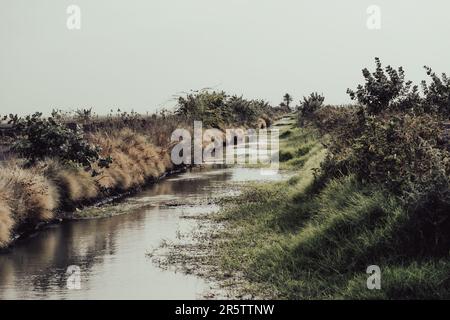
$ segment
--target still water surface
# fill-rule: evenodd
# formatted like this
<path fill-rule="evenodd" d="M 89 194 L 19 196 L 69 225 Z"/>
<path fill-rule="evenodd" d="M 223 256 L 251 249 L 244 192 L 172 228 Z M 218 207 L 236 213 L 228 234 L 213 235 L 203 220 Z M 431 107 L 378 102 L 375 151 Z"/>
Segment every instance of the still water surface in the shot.
<path fill-rule="evenodd" d="M 103 208 L 112 212 L 127 213 L 105 218 L 89 220 L 67 221 L 61 224 L 51 226 L 18 243 L 8 252 L 0 255 L 0 299 L 202 299 L 212 285 L 202 278 L 159 268 L 145 254 L 158 247 L 163 240 L 175 240 L 178 232 L 186 232 L 194 228 L 196 223 L 195 219 L 183 219 L 182 215 L 217 210 L 217 206 L 204 204 L 208 198 L 230 192 L 230 185 L 236 182 L 283 179 L 282 175 L 262 175 L 260 169 L 230 168 L 191 172 L 175 175 L 152 186 L 135 196 L 129 198 L 117 205 Z M 67 268 L 72 265 L 80 266 L 81 290 L 67 289 Z M 166 205 L 174 202 L 183 203 L 195 201 L 203 204 L 174 206 Z"/>

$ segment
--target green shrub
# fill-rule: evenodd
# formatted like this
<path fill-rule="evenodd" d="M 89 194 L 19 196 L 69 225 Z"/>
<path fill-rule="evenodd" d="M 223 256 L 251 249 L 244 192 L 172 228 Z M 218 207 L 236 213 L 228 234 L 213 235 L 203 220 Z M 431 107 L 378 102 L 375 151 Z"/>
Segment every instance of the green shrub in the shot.
<path fill-rule="evenodd" d="M 413 86 L 411 81 L 406 81 L 404 71 L 402 67 L 397 70 L 390 66 L 383 69 L 379 58 L 375 58 L 376 71 L 372 73 L 366 68 L 362 71 L 365 81 L 364 85 L 358 85 L 356 91 L 348 89 L 347 91 L 351 98 L 366 108 L 367 113 L 371 115 L 375 115 L 387 110 L 398 110 L 405 111 L 411 109 L 420 104 L 420 97 L 418 93 L 418 86 Z"/>
<path fill-rule="evenodd" d="M 414 244 L 414 254 L 429 254 L 440 256 L 447 254 L 450 249 L 450 235 L 445 230 L 450 230 L 450 142 L 445 138 L 443 121 L 446 117 L 447 107 L 449 103 L 449 81 L 444 73 L 441 78 L 437 76 L 428 68 L 428 73 L 432 79 L 431 85 L 423 84 L 424 97 L 418 94 L 417 86 L 406 80 L 402 67 L 397 70 L 391 67 L 382 68 L 380 61 L 376 58 L 376 70 L 372 74 L 365 68 L 363 72 L 365 83 L 359 86 L 355 92 L 349 90 L 350 96 L 358 102 L 357 106 L 336 107 L 324 106 L 315 111 L 309 119 L 326 136 L 323 141 L 328 151 L 325 161 L 321 165 L 321 181 L 325 182 L 337 177 L 353 175 L 363 184 L 377 185 L 398 198 L 404 205 L 410 216 L 403 235 L 415 238 L 408 240 L 410 244 Z"/>
<path fill-rule="evenodd" d="M 352 105 L 334 106 L 327 105 L 322 107 L 314 113 L 314 117 L 310 121 L 314 126 L 318 128 L 323 135 L 331 133 L 335 135 L 338 133 L 344 133 L 344 129 L 347 135 L 351 135 L 352 136 L 357 135 L 361 128 L 361 124 L 365 121 L 364 113 L 361 107 Z"/>
<path fill-rule="evenodd" d="M 211 92 L 203 89 L 202 91 L 190 94 L 185 97 L 180 97 L 178 101 L 178 106 L 176 114 L 188 119 L 202 121 L 204 125 L 208 127 L 223 128 L 230 125 L 241 125 L 254 126 L 257 122 L 259 118 L 264 119 L 267 125 L 270 125 L 271 120 L 275 115 L 287 112 L 282 108 L 273 108 L 265 100 L 247 100 L 242 97 L 236 96 L 230 96 L 223 92 Z"/>
<path fill-rule="evenodd" d="M 431 115 L 414 116 L 399 113 L 383 117 L 368 117 L 360 134 L 352 137 L 353 132 L 346 127 L 332 140 L 326 160 L 321 164 L 322 174 L 329 179 L 340 175 L 353 174 L 362 182 L 379 185 L 400 198 L 403 202 L 412 216 L 410 221 L 409 234 L 416 234 L 417 248 L 440 255 L 446 253 L 450 248 L 450 236 L 445 230 L 450 229 L 450 154 L 443 139 L 443 128 L 441 122 Z M 420 235 L 414 230 L 420 230 Z"/>
<path fill-rule="evenodd" d="M 441 78 L 433 72 L 431 68 L 425 66 L 427 73 L 431 78 L 431 83 L 427 85 L 426 81 L 422 81 L 422 88 L 425 96 L 423 101 L 422 108 L 424 112 L 435 113 L 443 116 L 448 120 L 450 117 L 450 80 L 444 72 L 441 77 Z"/>
<path fill-rule="evenodd" d="M 178 102 L 178 108 L 176 111 L 177 114 L 194 120 L 203 121 L 205 126 L 214 127 L 219 127 L 225 124 L 225 119 L 231 118 L 231 114 L 225 105 L 226 94 L 223 92 L 211 92 L 203 91 L 197 94 L 190 94 L 185 97 L 179 97 Z"/>
<path fill-rule="evenodd" d="M 297 108 L 298 115 L 299 117 L 299 121 L 300 125 L 304 125 L 305 121 L 306 120 L 310 119 L 317 110 L 322 106 L 325 99 L 323 96 L 317 93 L 312 93 L 307 97 L 303 97 L 303 100 Z"/>
<path fill-rule="evenodd" d="M 429 113 L 437 115 L 446 119 L 450 119 L 450 80 L 444 72 L 440 78 L 430 67 L 425 66 L 426 73 L 432 79 L 429 85 L 426 81 L 422 81 L 422 95 L 419 91 L 419 87 L 411 82 L 406 80 L 404 71 L 402 67 L 395 69 L 389 65 L 383 69 L 381 62 L 379 58 L 375 58 L 376 70 L 372 73 L 366 68 L 362 71 L 365 81 L 364 85 L 358 85 L 356 91 L 349 89 L 347 91 L 352 100 L 357 101 L 365 110 L 369 115 L 376 115 L 388 111 L 411 112 L 415 114 Z"/>
<path fill-rule="evenodd" d="M 327 145 L 329 151 L 326 161 L 321 165 L 326 176 L 333 177 L 343 174 L 353 173 L 363 181 L 380 184 L 399 195 L 416 193 L 415 199 L 424 198 L 416 195 L 426 186 L 441 184 L 449 175 L 449 143 L 444 138 L 442 115 L 434 113 L 428 114 L 420 111 L 432 110 L 423 106 L 440 105 L 441 112 L 448 101 L 447 87 L 450 87 L 445 73 L 441 79 L 428 69 L 433 81 L 429 86 L 424 84 L 425 98 L 421 99 L 417 93 L 417 86 L 412 87 L 411 81 L 406 81 L 402 67 L 397 70 L 389 66 L 383 69 L 380 60 L 376 58 L 376 71 L 371 73 L 366 69 L 362 70 L 366 84 L 358 86 L 356 92 L 349 90 L 350 96 L 359 102 L 361 106 L 341 108 L 325 107 L 315 113 L 315 123 L 322 131 L 331 135 Z M 440 181 L 434 184 L 433 180 Z"/>
<path fill-rule="evenodd" d="M 81 165 L 90 169 L 94 162 L 98 162 L 100 167 L 107 167 L 111 162 L 112 158 L 101 158 L 99 154 L 100 150 L 98 147 L 90 145 L 84 138 L 82 130 L 78 125 L 73 128 L 70 128 L 53 117 L 43 118 L 41 113 L 36 113 L 21 119 L 16 116 L 10 115 L 10 122 L 18 136 L 15 143 L 13 144 L 12 149 L 21 156 L 27 159 L 29 165 L 34 165 L 37 161 L 52 157 L 56 158 L 63 162 L 68 162 Z"/>

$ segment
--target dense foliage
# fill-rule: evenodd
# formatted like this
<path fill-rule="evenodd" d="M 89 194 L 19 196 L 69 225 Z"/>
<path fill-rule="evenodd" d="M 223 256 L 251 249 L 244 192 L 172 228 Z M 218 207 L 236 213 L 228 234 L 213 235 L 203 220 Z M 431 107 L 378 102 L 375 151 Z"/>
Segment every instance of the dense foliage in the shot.
<path fill-rule="evenodd" d="M 320 109 L 324 103 L 325 97 L 317 93 L 312 93 L 307 97 L 303 97 L 303 101 L 301 101 L 299 106 L 297 108 L 298 113 L 299 117 L 299 121 L 304 125 L 304 121 L 309 119 L 313 116 L 316 111 Z"/>
<path fill-rule="evenodd" d="M 410 214 L 411 234 L 417 234 L 416 240 L 426 247 L 425 251 L 446 253 L 450 248 L 450 235 L 447 231 L 450 227 L 450 145 L 444 131 L 444 122 L 449 119 L 449 81 L 445 74 L 439 77 L 427 67 L 427 74 L 431 76 L 431 83 L 422 82 L 422 92 L 410 81 L 405 81 L 405 74 L 402 68 L 396 69 L 389 66 L 383 69 L 380 60 L 376 59 L 376 70 L 372 73 L 364 68 L 363 73 L 365 82 L 354 90 L 347 90 L 351 98 L 357 101 L 358 105 L 337 107 L 323 106 L 306 115 L 300 114 L 300 119 L 306 119 L 326 136 L 324 143 L 329 151 L 321 166 L 321 179 L 325 181 L 344 176 L 353 175 L 363 185 L 374 184 L 398 198 L 403 204 Z"/>
<path fill-rule="evenodd" d="M 405 79 L 405 73 L 402 67 L 396 69 L 390 66 L 383 69 L 380 59 L 375 58 L 376 70 L 372 73 L 366 68 L 362 71 L 365 82 L 363 85 L 358 85 L 355 91 L 350 89 L 347 90 L 350 97 L 363 107 L 368 115 L 376 115 L 386 112 L 409 112 L 417 115 L 424 113 L 433 114 L 442 118 L 450 119 L 450 80 L 444 72 L 440 78 L 430 67 L 424 66 L 425 70 L 431 81 L 428 83 L 424 80 L 421 82 L 422 92 L 419 91 L 419 86 L 414 84 L 410 81 Z"/>
<path fill-rule="evenodd" d="M 263 119 L 266 123 L 266 125 L 270 125 L 271 119 L 278 114 L 287 111 L 282 107 L 271 107 L 268 102 L 261 100 L 247 100 L 240 96 L 230 96 L 223 92 L 212 92 L 205 90 L 189 94 L 185 97 L 179 97 L 176 114 L 191 120 L 201 120 L 205 126 L 217 128 L 223 128 L 231 124 L 236 125 L 243 125 L 252 126 L 256 125 L 259 119 Z"/>
<path fill-rule="evenodd" d="M 91 168 L 96 161 L 100 167 L 107 167 L 111 162 L 112 158 L 101 158 L 99 148 L 88 143 L 84 137 L 84 133 L 78 125 L 72 128 L 58 121 L 57 117 L 53 116 L 46 118 L 42 117 L 42 113 L 37 113 L 23 118 L 12 115 L 9 116 L 9 122 L 18 136 L 12 147 L 15 152 L 28 160 L 30 166 L 38 161 L 48 158 L 56 158 L 63 162 L 69 162 L 81 165 L 87 168 Z"/>
<path fill-rule="evenodd" d="M 227 221 L 225 231 L 219 235 L 225 240 L 218 244 L 222 267 L 229 272 L 242 272 L 249 281 L 260 285 L 258 293 L 266 289 L 269 297 L 293 299 L 450 299 L 449 271 L 450 267 L 450 153 L 449 136 L 445 132 L 449 118 L 449 81 L 445 74 L 439 77 L 429 68 L 425 68 L 432 81 L 422 83 L 421 89 L 406 78 L 402 68 L 383 67 L 377 58 L 375 72 L 363 69 L 364 83 L 347 92 L 357 104 L 345 106 L 328 106 L 323 104 L 323 97 L 313 94 L 303 99 L 298 110 L 298 120 L 295 126 L 288 125 L 280 135 L 280 160 L 282 165 L 297 169 L 297 175 L 286 182 L 251 187 L 238 198 L 233 198 L 228 209 L 222 212 L 219 218 Z M 366 268 L 374 264 L 382 268 L 381 290 L 368 290 Z M 322 153 L 315 139 L 319 139 L 327 149 Z"/>

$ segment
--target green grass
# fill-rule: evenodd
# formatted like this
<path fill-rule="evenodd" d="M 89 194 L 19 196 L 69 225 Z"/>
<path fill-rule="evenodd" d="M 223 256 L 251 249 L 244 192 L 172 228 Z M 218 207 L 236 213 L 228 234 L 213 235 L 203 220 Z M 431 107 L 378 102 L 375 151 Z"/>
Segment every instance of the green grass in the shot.
<path fill-rule="evenodd" d="M 361 290 L 360 288 L 366 284 L 366 277 L 360 275 L 348 281 L 347 285 L 341 293 L 341 298 L 368 299 L 389 299 L 393 297 L 400 299 L 449 299 L 450 283 L 450 263 L 446 260 L 435 260 L 437 261 L 414 262 L 407 265 L 391 266 L 387 266 L 382 269 L 382 290 Z"/>
<path fill-rule="evenodd" d="M 297 170 L 303 168 L 308 159 L 314 156 L 323 156 L 324 148 L 322 144 L 317 138 L 317 133 L 310 129 L 298 128 L 295 121 L 295 118 L 288 116 L 275 123 L 274 127 L 278 129 L 280 133 L 280 147 L 279 154 L 280 170 Z M 264 166 L 266 164 L 246 164 L 245 167 L 250 168 L 259 168 Z"/>
<path fill-rule="evenodd" d="M 293 120 L 290 119 L 282 123 L 278 128 L 280 131 L 280 151 L 279 155 L 280 165 L 280 169 L 285 170 L 290 169 L 292 170 L 297 169 L 301 169 L 309 158 L 323 151 L 323 146 L 317 138 L 317 133 L 316 133 L 310 129 L 298 128 Z"/>
<path fill-rule="evenodd" d="M 314 180 L 313 169 L 318 167 L 326 152 L 310 130 L 284 125 L 282 133 L 281 152 L 291 158 L 282 163 L 285 168 L 295 170 L 298 174 L 287 181 L 249 186 L 242 195 L 227 204 L 217 217 L 227 226 L 220 236 L 218 252 L 221 266 L 225 271 L 241 273 L 260 290 L 269 293 L 273 298 L 290 299 L 407 299 L 450 298 L 450 262 L 448 257 L 419 256 L 414 254 L 415 237 L 411 235 L 410 223 L 411 217 L 396 197 L 388 193 L 379 186 L 362 184 L 351 176 L 340 178 L 319 186 Z M 381 269 L 382 290 L 369 290 L 366 285 L 367 277 L 366 270 L 369 265 L 378 265 Z"/>

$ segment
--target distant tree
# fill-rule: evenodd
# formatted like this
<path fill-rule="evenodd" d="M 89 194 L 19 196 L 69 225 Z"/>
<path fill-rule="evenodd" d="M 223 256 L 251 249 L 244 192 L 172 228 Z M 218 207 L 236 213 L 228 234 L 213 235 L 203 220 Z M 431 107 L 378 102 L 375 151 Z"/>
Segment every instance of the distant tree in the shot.
<path fill-rule="evenodd" d="M 93 115 L 92 108 L 87 108 L 89 109 L 79 109 L 75 110 L 76 119 L 81 122 L 86 124 L 87 123 L 90 121 Z"/>
<path fill-rule="evenodd" d="M 287 105 L 287 108 L 290 108 L 290 104 L 293 100 L 292 96 L 288 93 L 286 93 L 283 97 L 283 102 L 286 107 Z"/>

